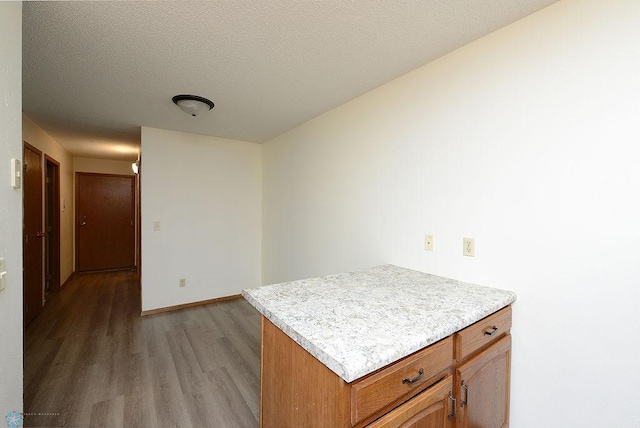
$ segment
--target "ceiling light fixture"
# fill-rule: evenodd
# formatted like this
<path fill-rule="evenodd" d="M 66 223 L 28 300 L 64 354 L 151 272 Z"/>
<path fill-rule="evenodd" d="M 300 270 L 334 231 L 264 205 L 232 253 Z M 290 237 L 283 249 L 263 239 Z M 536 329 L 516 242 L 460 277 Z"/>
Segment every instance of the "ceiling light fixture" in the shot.
<path fill-rule="evenodd" d="M 172 98 L 172 100 L 181 110 L 190 115 L 194 117 L 205 113 L 214 108 L 214 103 L 208 99 L 198 96 L 181 94 L 183 95 L 177 95 Z"/>

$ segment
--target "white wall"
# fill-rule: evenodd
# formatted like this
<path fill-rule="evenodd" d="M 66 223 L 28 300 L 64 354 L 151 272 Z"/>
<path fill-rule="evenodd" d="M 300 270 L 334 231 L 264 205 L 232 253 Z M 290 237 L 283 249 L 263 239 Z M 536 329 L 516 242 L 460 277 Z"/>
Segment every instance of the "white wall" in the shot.
<path fill-rule="evenodd" d="M 0 170 L 0 258 L 5 258 L 6 267 L 5 288 L 0 294 L 0 342 L 1 346 L 0 359 L 0 415 L 2 419 L 10 411 L 22 412 L 23 379 L 22 334 L 23 312 L 22 259 L 22 189 L 13 189 L 10 182 L 10 159 L 22 159 L 22 140 L 21 119 L 22 97 L 22 68 L 22 6 L 21 2 L 0 3 L 0 101 Z"/>
<path fill-rule="evenodd" d="M 456 51 L 270 141 L 263 146 L 263 282 L 268 283 L 390 263 L 518 292 L 514 310 L 511 427 L 624 427 L 640 425 L 637 362 L 640 355 L 640 329 L 636 318 L 640 302 L 640 73 L 640 1 L 564 0 Z M 476 258 L 461 257 L 463 236 L 476 238 Z M 425 232 L 434 235 L 435 252 L 423 250 Z"/>
<path fill-rule="evenodd" d="M 60 283 L 62 286 L 73 272 L 74 268 L 74 240 L 73 236 L 74 224 L 74 189 L 73 158 L 63 147 L 27 116 L 23 112 L 22 117 L 22 136 L 23 140 L 40 150 L 60 163 L 59 169 L 60 179 Z M 46 162 L 43 156 L 43 169 Z"/>
<path fill-rule="evenodd" d="M 142 127 L 142 155 L 141 176 L 142 210 L 142 310 L 148 310 L 239 294 L 243 288 L 259 286 L 261 276 L 261 145 L 212 137 Z M 161 231 L 153 231 L 154 221 L 160 221 Z M 179 278 L 186 278 L 186 287 L 179 288 Z"/>
<path fill-rule="evenodd" d="M 124 175 L 134 175 L 131 164 L 136 160 L 135 159 L 127 161 L 91 158 L 77 157 L 73 158 L 75 172 L 81 172 Z"/>

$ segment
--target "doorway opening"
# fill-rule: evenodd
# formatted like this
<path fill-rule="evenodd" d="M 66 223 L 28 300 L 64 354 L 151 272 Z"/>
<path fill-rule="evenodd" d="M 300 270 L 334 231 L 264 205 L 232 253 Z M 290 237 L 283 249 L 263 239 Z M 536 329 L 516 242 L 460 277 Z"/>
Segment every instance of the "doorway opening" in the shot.
<path fill-rule="evenodd" d="M 45 156 L 46 175 L 45 184 L 45 229 L 46 233 L 45 240 L 45 293 L 60 291 L 61 287 L 60 280 L 60 188 L 59 169 L 60 163 L 46 154 Z"/>

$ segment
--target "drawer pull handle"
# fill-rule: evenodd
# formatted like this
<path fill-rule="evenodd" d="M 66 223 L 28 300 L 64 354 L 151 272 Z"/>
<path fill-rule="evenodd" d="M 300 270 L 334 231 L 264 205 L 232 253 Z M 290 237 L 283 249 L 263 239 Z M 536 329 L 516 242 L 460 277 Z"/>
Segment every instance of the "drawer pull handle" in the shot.
<path fill-rule="evenodd" d="M 484 332 L 484 335 L 488 336 L 492 336 L 498 329 L 498 327 L 494 326 L 493 327 L 489 329 Z"/>
<path fill-rule="evenodd" d="M 449 420 L 455 419 L 457 415 L 457 399 L 453 397 L 452 393 L 450 391 L 448 399 L 453 402 L 453 412 L 447 415 Z"/>
<path fill-rule="evenodd" d="M 464 383 L 464 379 L 461 384 L 461 388 L 465 391 L 465 399 L 462 401 L 461 399 L 461 407 L 468 405 L 468 388 L 466 384 Z"/>
<path fill-rule="evenodd" d="M 404 378 L 402 382 L 403 384 L 407 384 L 410 385 L 424 378 L 424 369 L 422 368 L 420 368 L 417 376 L 411 379 L 407 378 Z"/>

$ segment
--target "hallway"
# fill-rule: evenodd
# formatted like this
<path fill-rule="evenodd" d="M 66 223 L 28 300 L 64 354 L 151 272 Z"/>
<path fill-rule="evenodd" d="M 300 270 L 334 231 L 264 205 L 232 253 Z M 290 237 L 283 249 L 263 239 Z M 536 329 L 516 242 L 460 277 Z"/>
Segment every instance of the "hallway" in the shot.
<path fill-rule="evenodd" d="M 259 414 L 260 356 L 260 316 L 244 299 L 239 299 L 144 317 L 140 317 L 140 297 L 135 272 L 121 271 L 80 274 L 74 277 L 61 292 L 49 294 L 46 308 L 26 329 L 24 347 L 24 396 L 25 426 L 112 426 L 249 427 L 258 425 Z"/>

